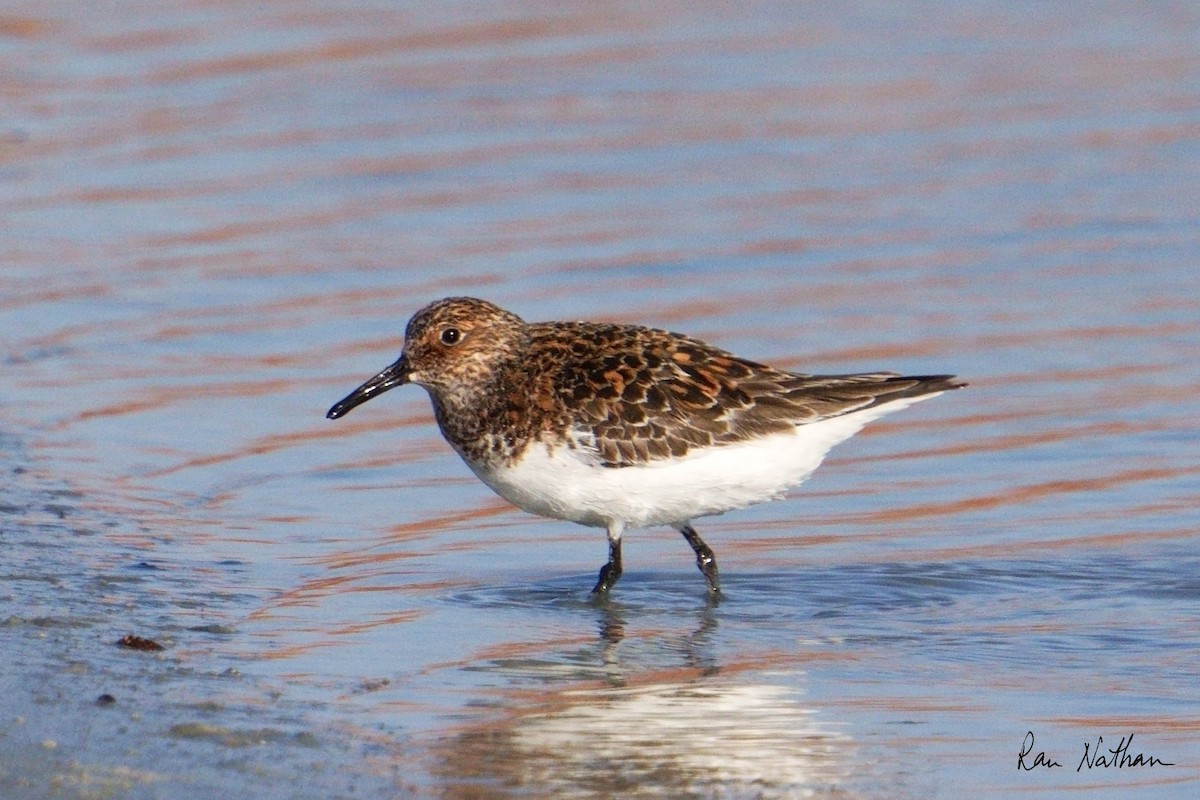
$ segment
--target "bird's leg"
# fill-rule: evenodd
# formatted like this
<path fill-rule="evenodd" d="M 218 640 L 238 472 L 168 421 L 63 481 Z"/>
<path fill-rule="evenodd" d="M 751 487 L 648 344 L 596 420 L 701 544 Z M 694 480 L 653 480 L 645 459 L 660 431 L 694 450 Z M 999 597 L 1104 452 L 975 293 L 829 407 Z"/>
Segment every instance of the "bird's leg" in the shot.
<path fill-rule="evenodd" d="M 709 594 L 713 596 L 720 594 L 718 567 L 712 550 L 701 538 L 688 522 L 674 526 L 683 535 L 695 553 L 697 565 L 706 580 Z"/>
<path fill-rule="evenodd" d="M 599 570 L 599 579 L 592 592 L 593 596 L 605 597 L 622 574 L 621 541 L 623 526 L 614 526 L 608 527 L 609 551 L 609 561 Z"/>

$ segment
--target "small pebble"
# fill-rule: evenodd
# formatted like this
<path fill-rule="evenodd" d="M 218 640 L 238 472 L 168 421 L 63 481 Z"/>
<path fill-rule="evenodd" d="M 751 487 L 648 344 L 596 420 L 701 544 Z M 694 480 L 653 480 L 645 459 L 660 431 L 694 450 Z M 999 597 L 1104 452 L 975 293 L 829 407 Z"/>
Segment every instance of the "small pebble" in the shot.
<path fill-rule="evenodd" d="M 141 651 L 152 652 L 165 650 L 165 648 L 153 640 L 131 634 L 127 634 L 116 643 L 120 646 Z"/>

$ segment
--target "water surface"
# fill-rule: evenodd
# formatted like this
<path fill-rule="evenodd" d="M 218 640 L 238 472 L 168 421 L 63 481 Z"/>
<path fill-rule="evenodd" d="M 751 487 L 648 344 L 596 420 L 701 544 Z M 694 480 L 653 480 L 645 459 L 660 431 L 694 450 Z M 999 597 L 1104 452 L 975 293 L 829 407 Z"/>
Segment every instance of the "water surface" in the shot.
<path fill-rule="evenodd" d="M 1194 797 L 1200 775 L 1197 602 L 1200 598 L 1200 368 L 1200 15 L 1188 4 L 867 4 L 849 10 L 669 3 L 592 6 L 318 2 L 133 4 L 102 11 L 53 2 L 0 12 L 0 257 L 0 468 L 7 478 L 0 505 L 1 783 L 5 797 L 637 797 Z M 421 390 L 401 389 L 335 423 L 322 417 L 331 403 L 396 357 L 407 316 L 445 294 L 483 295 L 529 318 L 630 320 L 688 332 L 750 357 L 803 371 L 958 372 L 972 386 L 886 418 L 843 446 L 790 498 L 696 524 L 718 555 L 728 598 L 710 605 L 686 544 L 666 528 L 629 535 L 625 575 L 606 607 L 586 602 L 606 547 L 600 532 L 525 515 L 487 492 L 441 441 Z M 1076 769 L 1099 740 L 1173 765 Z M 1063 767 L 1017 768 L 1028 734 L 1040 752 Z M 164 644 L 159 654 L 115 647 L 127 632 Z"/>

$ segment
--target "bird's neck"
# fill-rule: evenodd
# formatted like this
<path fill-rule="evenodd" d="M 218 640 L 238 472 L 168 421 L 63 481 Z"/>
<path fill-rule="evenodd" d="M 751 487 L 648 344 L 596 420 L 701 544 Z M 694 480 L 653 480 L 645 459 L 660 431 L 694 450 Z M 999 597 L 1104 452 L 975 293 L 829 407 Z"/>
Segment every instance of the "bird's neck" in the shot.
<path fill-rule="evenodd" d="M 516 458 L 540 425 L 539 416 L 531 405 L 532 387 L 519 377 L 529 375 L 515 363 L 494 368 L 487 383 L 475 384 L 470 392 L 441 389 L 430 389 L 435 416 L 444 437 L 465 460 L 476 465 L 487 465 Z"/>

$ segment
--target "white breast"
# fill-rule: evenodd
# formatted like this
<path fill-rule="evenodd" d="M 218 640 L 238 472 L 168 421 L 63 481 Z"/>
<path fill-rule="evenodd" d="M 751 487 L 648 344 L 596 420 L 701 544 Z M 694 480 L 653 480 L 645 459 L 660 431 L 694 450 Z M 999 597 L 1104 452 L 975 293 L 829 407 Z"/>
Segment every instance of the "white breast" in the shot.
<path fill-rule="evenodd" d="M 867 422 L 937 394 L 891 402 L 870 409 L 799 426 L 793 430 L 745 442 L 692 450 L 686 456 L 652 462 L 646 465 L 617 468 L 603 467 L 579 450 L 534 441 L 514 464 L 498 468 L 470 464 L 479 478 L 501 496 L 530 513 L 603 528 L 616 519 L 629 528 L 678 523 L 776 498 L 811 475 L 832 447 L 859 431 Z"/>

